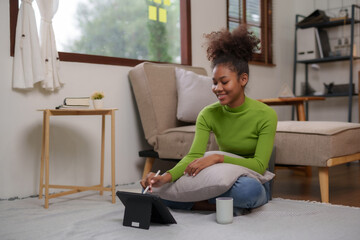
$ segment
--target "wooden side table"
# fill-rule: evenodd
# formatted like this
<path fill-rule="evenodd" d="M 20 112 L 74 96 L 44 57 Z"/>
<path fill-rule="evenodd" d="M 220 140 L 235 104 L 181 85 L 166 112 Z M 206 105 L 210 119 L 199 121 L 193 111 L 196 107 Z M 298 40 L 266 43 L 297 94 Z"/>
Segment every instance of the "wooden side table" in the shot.
<path fill-rule="evenodd" d="M 298 121 L 306 121 L 306 117 L 304 103 L 308 101 L 321 100 L 325 100 L 325 97 L 319 97 L 313 96 L 315 97 L 299 97 L 279 98 L 259 99 L 257 100 L 260 101 L 268 105 L 294 105 L 296 108 Z"/>
<path fill-rule="evenodd" d="M 42 199 L 43 193 L 43 189 L 45 189 L 45 203 L 44 207 L 48 209 L 50 199 L 62 196 L 90 190 L 99 191 L 101 196 L 104 191 L 112 191 L 112 203 L 115 203 L 115 132 L 115 112 L 117 109 L 50 109 L 42 109 L 43 113 L 43 126 L 41 160 L 39 194 L 39 199 Z M 101 153 L 100 185 L 92 186 L 80 186 L 58 185 L 53 185 L 49 184 L 49 140 L 50 120 L 50 116 L 73 116 L 75 115 L 102 115 Z M 111 115 L 111 188 L 104 187 L 104 177 L 105 133 L 105 115 Z M 67 191 L 49 195 L 49 188 L 62 189 L 70 189 Z M 44 181 L 44 171 L 45 173 L 45 184 Z"/>

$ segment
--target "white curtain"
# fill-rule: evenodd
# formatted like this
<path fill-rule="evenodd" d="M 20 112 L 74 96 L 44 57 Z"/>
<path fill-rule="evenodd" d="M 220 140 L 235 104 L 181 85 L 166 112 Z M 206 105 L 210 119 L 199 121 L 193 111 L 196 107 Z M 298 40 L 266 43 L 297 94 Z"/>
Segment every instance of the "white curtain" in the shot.
<path fill-rule="evenodd" d="M 21 88 L 19 89 L 33 88 L 35 83 L 44 80 L 44 65 L 41 56 L 39 41 L 34 11 L 32 5 L 33 0 L 22 0 L 19 10 L 18 15 L 16 31 L 15 48 L 14 56 L 13 75 L 13 88 Z"/>
<path fill-rule="evenodd" d="M 63 83 L 59 76 L 59 58 L 58 53 L 56 47 L 55 37 L 52 24 L 52 20 L 58 8 L 59 0 L 36 0 L 38 5 L 41 17 L 40 33 L 41 51 L 41 55 L 45 62 L 45 79 L 42 83 L 42 86 L 46 89 L 52 91 L 61 87 Z"/>

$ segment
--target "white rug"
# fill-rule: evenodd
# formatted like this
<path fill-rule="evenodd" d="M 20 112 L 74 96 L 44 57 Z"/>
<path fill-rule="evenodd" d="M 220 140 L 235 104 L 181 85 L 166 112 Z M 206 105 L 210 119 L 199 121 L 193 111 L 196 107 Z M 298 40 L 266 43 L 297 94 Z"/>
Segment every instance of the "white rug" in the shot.
<path fill-rule="evenodd" d="M 111 204 L 111 197 L 107 191 L 102 197 L 95 192 L 84 192 L 55 199 L 51 199 L 49 209 L 43 209 L 44 200 L 29 198 L 11 201 L 6 200 L 0 201 L 0 240 L 17 239 L 118 239 L 126 240 L 131 239 L 137 240 L 142 239 L 172 240 L 181 239 L 204 239 L 208 240 L 233 239 L 324 239 L 328 240 L 335 239 L 359 239 L 360 231 L 360 208 L 342 206 L 310 202 L 279 199 L 274 199 L 264 206 L 254 210 L 250 215 L 235 217 L 233 224 L 223 225 L 217 224 L 215 220 L 215 212 L 171 211 L 178 224 L 168 225 L 152 224 L 149 230 L 144 230 L 122 226 L 124 207 L 118 198 L 116 204 Z M 134 191 L 132 186 L 121 186 L 116 189 Z"/>

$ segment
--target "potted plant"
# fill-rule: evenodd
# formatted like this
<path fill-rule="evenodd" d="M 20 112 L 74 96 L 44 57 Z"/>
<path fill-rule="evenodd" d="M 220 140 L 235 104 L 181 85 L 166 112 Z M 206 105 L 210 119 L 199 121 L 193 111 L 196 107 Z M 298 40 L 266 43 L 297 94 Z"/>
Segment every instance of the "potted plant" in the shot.
<path fill-rule="evenodd" d="M 103 92 L 98 91 L 94 92 L 91 96 L 92 101 L 93 99 L 93 105 L 95 109 L 102 109 L 104 105 L 103 100 L 104 96 L 105 97 Z"/>

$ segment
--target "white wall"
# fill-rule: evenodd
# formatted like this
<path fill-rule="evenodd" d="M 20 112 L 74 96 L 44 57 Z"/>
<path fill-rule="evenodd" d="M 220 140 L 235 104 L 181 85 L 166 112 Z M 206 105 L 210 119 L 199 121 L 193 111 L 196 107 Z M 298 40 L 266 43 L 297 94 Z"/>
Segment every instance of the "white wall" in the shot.
<path fill-rule="evenodd" d="M 116 183 L 120 184 L 133 182 L 140 179 L 144 161 L 137 156 L 138 151 L 147 147 L 144 138 L 127 75 L 130 67 L 65 62 L 61 62 L 62 79 L 67 83 L 62 89 L 54 93 L 45 92 L 38 86 L 29 91 L 20 91 L 12 89 L 11 85 L 12 77 L 12 59 L 9 55 L 10 50 L 9 37 L 9 2 L 4 0 L 0 2 L 0 67 L 1 76 L 0 89 L 0 109 L 1 113 L 0 138 L 0 198 L 7 198 L 17 196 L 22 197 L 36 194 L 38 190 L 38 185 L 40 162 L 42 114 L 36 109 L 47 108 L 53 108 L 61 103 L 65 96 L 87 96 L 96 90 L 102 90 L 106 93 L 105 103 L 107 107 L 119 108 L 116 114 Z M 100 138 L 100 117 L 52 117 L 51 124 L 50 180 L 53 184 L 64 184 L 88 185 L 98 183 L 99 176 Z M 280 87 L 283 83 L 292 84 L 292 70 L 294 25 L 295 1 L 279 0 L 274 0 L 274 34 L 274 57 L 275 67 L 256 66 L 250 65 L 250 82 L 246 93 L 251 97 L 256 98 L 276 97 Z M 205 49 L 201 46 L 203 42 L 203 34 L 226 27 L 226 1 L 212 0 L 193 0 L 191 5 L 192 11 L 192 47 L 193 65 L 205 67 L 211 73 L 210 67 L 205 55 Z M 276 107 L 280 120 L 290 120 L 290 107 Z M 106 157 L 110 157 L 109 138 L 110 123 L 108 118 L 106 132 Z M 106 174 L 106 184 L 110 183 L 109 170 Z"/>

